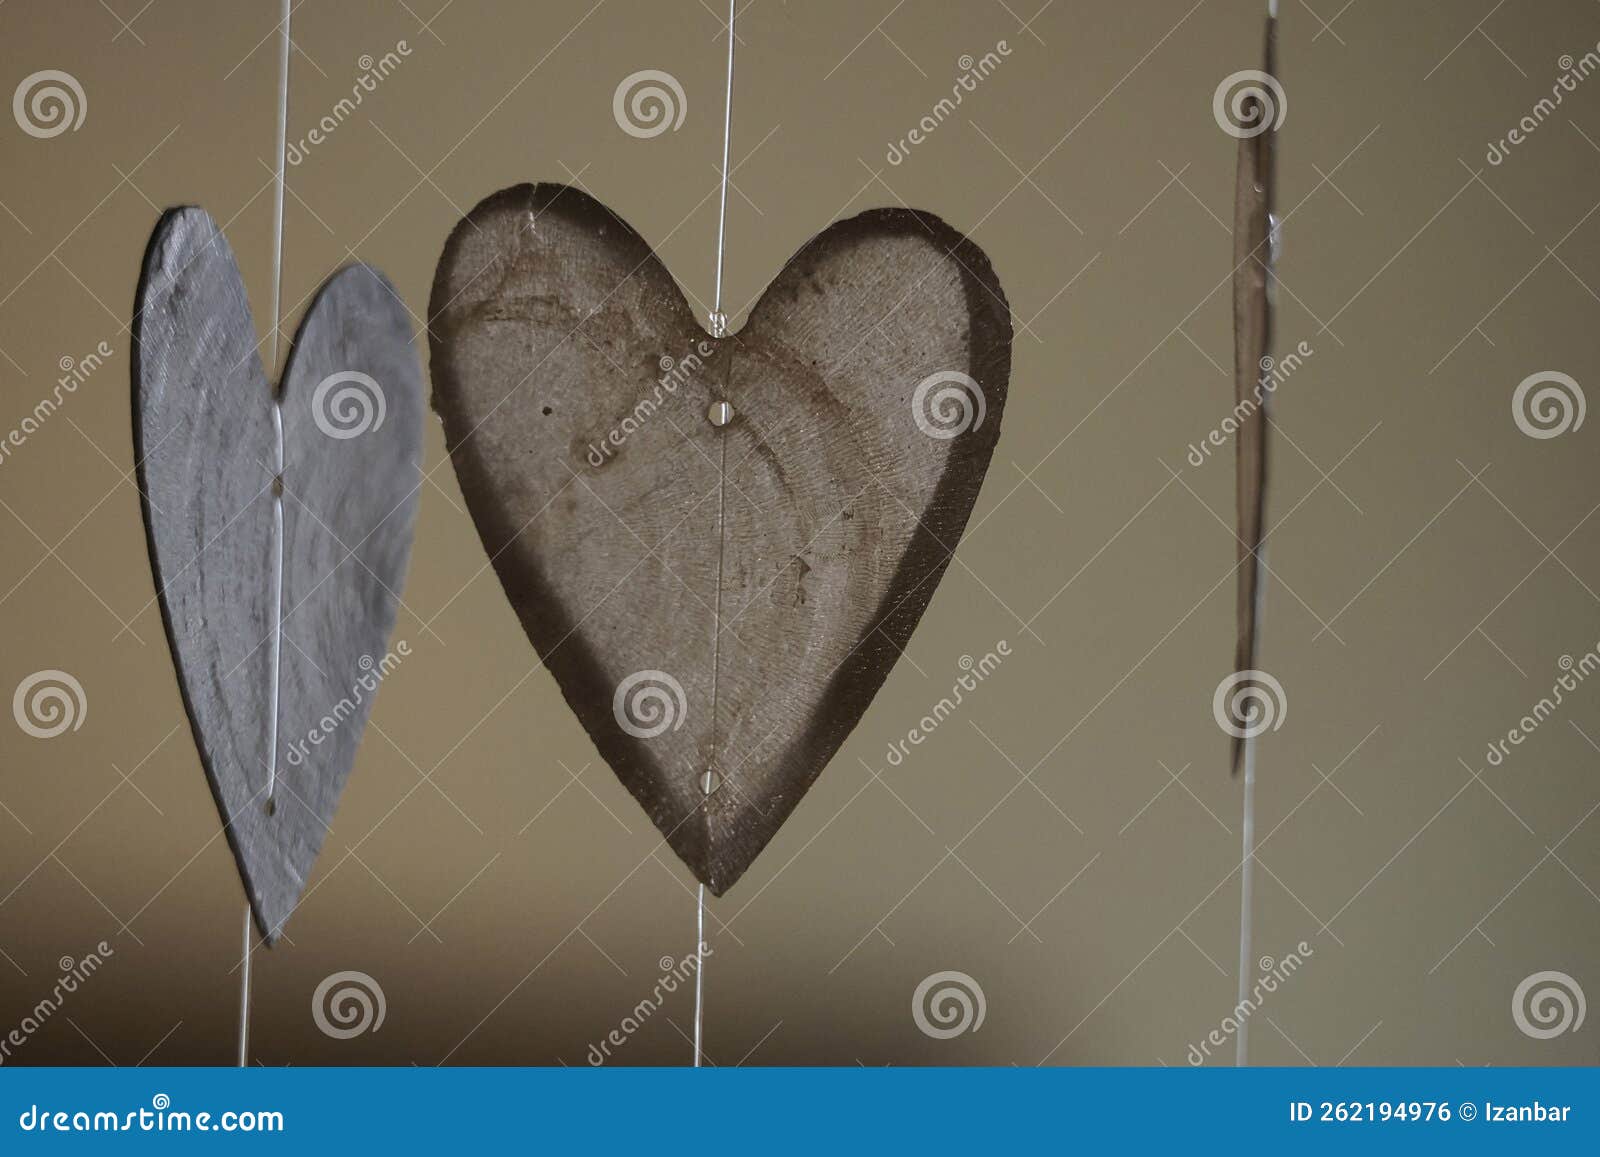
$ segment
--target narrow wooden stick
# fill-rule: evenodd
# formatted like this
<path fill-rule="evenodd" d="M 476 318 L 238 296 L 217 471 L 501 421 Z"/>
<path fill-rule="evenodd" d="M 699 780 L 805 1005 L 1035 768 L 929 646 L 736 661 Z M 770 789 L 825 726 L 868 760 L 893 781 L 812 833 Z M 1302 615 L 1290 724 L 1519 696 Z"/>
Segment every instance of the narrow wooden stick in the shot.
<path fill-rule="evenodd" d="M 1272 347 L 1276 234 L 1275 200 L 1276 109 L 1268 105 L 1260 110 L 1264 119 L 1259 133 L 1241 139 L 1236 211 L 1235 344 L 1237 402 L 1255 401 L 1256 409 L 1238 433 L 1238 516 L 1241 553 L 1237 611 L 1239 621 L 1234 673 L 1255 672 L 1259 651 L 1266 571 L 1264 545 L 1268 454 L 1269 394 L 1262 385 Z M 1235 773 L 1243 766 L 1242 839 L 1240 874 L 1240 928 L 1237 994 L 1241 1006 L 1250 998 L 1253 972 L 1253 891 L 1255 835 L 1256 734 L 1246 725 L 1233 742 L 1232 763 Z M 1262 72 L 1275 84 L 1277 0 L 1268 0 Z M 1236 1035 L 1236 1066 L 1248 1065 L 1248 1018 L 1241 1018 Z"/>

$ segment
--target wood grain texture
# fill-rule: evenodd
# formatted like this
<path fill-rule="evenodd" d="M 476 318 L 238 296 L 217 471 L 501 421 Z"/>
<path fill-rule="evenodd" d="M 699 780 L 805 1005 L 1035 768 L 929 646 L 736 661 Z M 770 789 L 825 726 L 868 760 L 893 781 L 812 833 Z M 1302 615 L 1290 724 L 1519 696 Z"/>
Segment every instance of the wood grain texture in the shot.
<path fill-rule="evenodd" d="M 835 225 L 805 245 L 771 284 L 739 334 L 712 340 L 644 240 L 601 204 L 575 188 L 548 184 L 510 188 L 486 199 L 451 234 L 438 269 L 430 309 L 434 398 L 467 503 L 508 596 L 535 647 L 599 750 L 681 858 L 717 895 L 728 890 L 766 845 L 866 710 L 929 602 L 968 520 L 999 434 L 1010 370 L 1011 314 L 985 254 L 934 216 L 907 210 L 876 210 Z M 707 418 L 712 402 L 731 402 L 733 419 L 720 427 Z"/>
<path fill-rule="evenodd" d="M 421 446 L 422 386 L 406 312 L 382 275 L 365 266 L 349 266 L 325 283 L 305 317 L 288 364 L 280 407 L 262 369 L 245 291 L 227 241 L 204 210 L 188 207 L 164 215 L 147 250 L 135 316 L 134 425 L 137 472 L 159 601 L 192 731 L 259 928 L 275 941 L 302 893 L 350 770 L 380 677 L 412 540 Z M 276 773 L 269 764 L 272 718 L 274 604 L 278 598 L 275 505 L 278 419 L 283 432 L 282 517 L 283 578 Z"/>
<path fill-rule="evenodd" d="M 1256 670 L 1263 563 L 1260 554 L 1264 535 L 1271 391 L 1262 387 L 1272 342 L 1272 231 L 1274 226 L 1276 126 L 1239 141 L 1234 228 L 1234 270 L 1233 293 L 1236 414 L 1245 405 L 1251 406 L 1237 433 L 1236 477 L 1238 560 L 1234 672 Z M 1263 71 L 1275 78 L 1276 20 L 1267 19 Z M 1243 755 L 1243 737 L 1234 735 L 1231 748 L 1231 769 L 1237 775 Z M 1258 97 L 1253 114 L 1270 122 L 1274 110 L 1261 108 Z M 1247 106 L 1245 124 L 1255 123 Z"/>

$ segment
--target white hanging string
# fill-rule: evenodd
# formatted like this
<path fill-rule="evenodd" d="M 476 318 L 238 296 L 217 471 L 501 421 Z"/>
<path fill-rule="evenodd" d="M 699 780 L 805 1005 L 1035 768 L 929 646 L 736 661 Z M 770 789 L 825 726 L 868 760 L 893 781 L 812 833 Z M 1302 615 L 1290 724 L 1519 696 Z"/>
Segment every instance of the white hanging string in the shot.
<path fill-rule="evenodd" d="M 270 646 L 271 684 L 269 690 L 269 713 L 268 776 L 266 806 L 270 815 L 274 802 L 277 769 L 284 565 L 284 532 L 282 486 L 285 457 L 281 401 L 280 365 L 283 249 L 288 103 L 291 48 L 290 23 L 292 13 L 291 0 L 280 0 L 282 5 L 274 207 L 271 323 L 272 353 L 269 372 L 272 382 L 274 441 L 273 529 L 274 549 L 274 589 L 272 599 L 273 626 Z"/>
<path fill-rule="evenodd" d="M 727 321 L 722 309 L 722 296 L 725 253 L 727 198 L 729 178 L 731 123 L 734 71 L 736 0 L 729 0 L 727 26 L 728 39 L 719 210 L 717 235 L 714 301 L 708 327 L 713 337 L 720 338 L 727 334 Z M 694 1058 L 693 1067 L 703 1067 L 704 990 L 706 887 L 700 883 L 697 893 L 695 960 Z M 716 668 L 719 662 L 721 561 L 719 552 L 717 608 L 715 626 L 717 645 L 713 658 L 713 729 L 715 724 Z M 701 780 L 702 791 L 708 798 L 716 786 L 714 770 L 708 768 Z M 727 444 L 723 443 L 723 463 L 725 468 Z M 718 536 L 722 534 L 720 513 Z M 719 483 L 719 488 L 726 489 L 724 480 Z"/>
<path fill-rule="evenodd" d="M 703 1067 L 703 1029 L 704 999 L 703 986 L 704 952 L 705 884 L 698 885 L 695 956 L 696 964 L 694 1031 L 694 1067 Z"/>
<path fill-rule="evenodd" d="M 251 932 L 252 914 L 248 898 L 244 904 L 243 921 L 241 980 L 237 1067 L 244 1068 L 249 1064 L 247 1059 L 251 997 Z"/>
<path fill-rule="evenodd" d="M 272 510 L 274 565 L 272 604 L 272 629 L 269 645 L 270 669 L 266 806 L 270 816 L 274 802 L 278 741 L 284 554 L 283 506 L 281 481 L 285 463 L 281 402 L 277 386 L 280 354 L 281 301 L 289 75 L 291 50 L 290 23 L 292 12 L 291 0 L 281 0 L 274 204 L 271 321 L 271 359 L 267 367 L 273 386 L 274 461 L 273 465 Z M 247 1067 L 251 1000 L 252 913 L 248 897 L 244 905 L 241 968 L 240 1013 L 238 1033 L 238 1067 Z"/>
<path fill-rule="evenodd" d="M 718 225 L 714 301 L 710 322 L 711 333 L 715 338 L 726 335 L 726 318 L 722 311 L 722 295 L 725 248 L 725 233 L 731 138 L 731 111 L 734 71 L 736 0 L 729 0 L 727 29 L 728 37 L 724 118 L 724 135 L 721 166 L 719 220 Z"/>

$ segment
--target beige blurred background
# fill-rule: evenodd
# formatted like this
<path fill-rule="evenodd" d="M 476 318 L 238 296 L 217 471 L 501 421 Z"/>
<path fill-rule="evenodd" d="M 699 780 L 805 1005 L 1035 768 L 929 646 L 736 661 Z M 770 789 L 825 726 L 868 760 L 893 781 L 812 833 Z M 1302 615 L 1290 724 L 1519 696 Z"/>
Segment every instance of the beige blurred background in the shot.
<path fill-rule="evenodd" d="M 741 313 L 805 238 L 842 216 L 896 202 L 937 212 L 991 255 L 1018 327 L 1005 429 L 966 540 L 902 661 L 845 747 L 753 869 L 709 914 L 705 1047 L 713 1064 L 1182 1064 L 1235 1004 L 1242 800 L 1210 702 L 1232 654 L 1232 444 L 1196 467 L 1186 456 L 1230 411 L 1230 227 L 1235 142 L 1214 121 L 1211 96 L 1226 75 L 1259 65 L 1260 4 L 747 0 L 740 13 L 725 295 Z M 1497 767 L 1485 755 L 1600 638 L 1599 421 L 1537 440 L 1513 421 L 1512 391 L 1541 370 L 1600 386 L 1600 79 L 1585 79 L 1495 166 L 1485 156 L 1600 38 L 1600 9 L 1581 0 L 1405 4 L 1288 0 L 1282 26 L 1282 340 L 1314 349 L 1278 392 L 1264 665 L 1285 688 L 1284 726 L 1261 741 L 1254 954 L 1277 962 L 1306 942 L 1301 968 L 1251 1018 L 1251 1059 L 1265 1064 L 1564 1064 L 1600 1062 L 1600 1022 L 1539 1040 L 1518 1029 L 1511 1000 L 1524 977 L 1555 970 L 1600 999 L 1600 681 L 1583 684 Z M 0 725 L 0 1035 L 51 992 L 59 963 L 106 941 L 115 953 L 7 1063 L 230 1063 L 235 1046 L 241 890 L 190 738 L 157 610 L 131 469 L 128 329 L 141 253 L 163 207 L 200 203 L 225 225 L 264 334 L 271 286 L 276 2 L 13 0 L 0 9 L 4 94 L 44 68 L 75 76 L 87 102 L 82 127 L 45 140 L 0 123 L 0 427 L 13 430 L 100 341 L 114 352 L 0 467 L 0 692 L 47 668 L 70 672 L 85 690 L 81 727 L 46 740 Z M 252 1059 L 262 1064 L 579 1064 L 694 943 L 693 881 L 603 764 L 528 645 L 486 561 L 431 421 L 416 546 L 397 632 L 413 651 L 384 689 L 309 893 L 279 948 L 256 955 Z M 644 233 L 703 312 L 711 302 L 725 38 L 718 1 L 307 0 L 295 8 L 289 138 L 297 141 L 402 40 L 410 54 L 289 174 L 282 273 L 288 326 L 326 275 L 355 258 L 381 266 L 420 315 L 447 231 L 481 197 L 525 179 L 578 182 Z M 369 973 L 386 995 L 381 1030 L 335 1041 L 313 1023 L 312 990 L 341 969 Z M 642 68 L 671 72 L 686 94 L 681 129 L 638 140 L 613 120 L 613 90 Z M 967 973 L 986 998 L 982 1028 L 942 1041 L 916 1027 L 913 990 L 945 969 Z M 614 1064 L 686 1064 L 693 999 L 682 989 L 612 1053 Z M 999 639 L 1013 654 L 910 759 L 890 767 L 886 751 Z M 899 165 L 886 154 L 1000 40 L 1010 55 Z"/>

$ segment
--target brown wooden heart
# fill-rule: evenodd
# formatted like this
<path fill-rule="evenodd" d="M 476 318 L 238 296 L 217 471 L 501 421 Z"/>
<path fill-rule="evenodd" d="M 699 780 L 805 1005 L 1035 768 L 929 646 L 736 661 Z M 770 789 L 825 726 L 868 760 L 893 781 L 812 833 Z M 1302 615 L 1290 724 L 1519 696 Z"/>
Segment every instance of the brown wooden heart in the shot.
<path fill-rule="evenodd" d="M 925 610 L 967 523 L 998 437 L 1010 373 L 1011 321 L 1005 297 L 983 251 L 934 216 L 910 210 L 875 210 L 834 225 L 804 246 L 769 287 L 737 335 L 711 339 L 646 241 L 600 203 L 573 187 L 544 184 L 512 187 L 483 200 L 450 235 L 437 272 L 429 311 L 434 399 L 463 492 L 495 569 L 532 642 L 595 744 L 682 860 L 719 896 L 737 880 L 776 832 L 866 710 Z"/>

